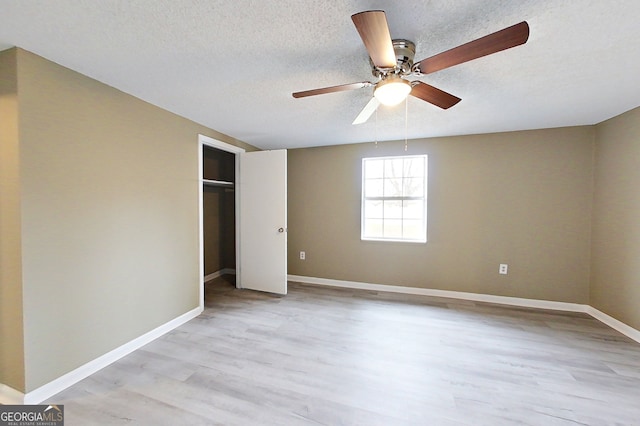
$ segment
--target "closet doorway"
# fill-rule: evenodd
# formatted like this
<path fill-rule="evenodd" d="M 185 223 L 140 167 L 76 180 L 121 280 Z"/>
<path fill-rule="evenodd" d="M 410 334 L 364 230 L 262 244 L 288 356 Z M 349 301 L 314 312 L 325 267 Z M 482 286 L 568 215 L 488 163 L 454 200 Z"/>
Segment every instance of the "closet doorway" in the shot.
<path fill-rule="evenodd" d="M 226 272 L 232 272 L 230 266 L 235 263 L 235 287 L 284 295 L 287 293 L 287 150 L 255 151 L 246 153 L 244 149 L 199 134 L 198 149 L 199 156 L 200 250 L 200 305 L 204 308 L 204 280 Z M 210 219 L 204 215 L 204 192 L 212 201 L 206 209 L 215 215 L 229 218 L 225 225 L 213 222 L 204 224 Z M 230 230 L 232 222 L 222 203 L 226 200 L 228 209 L 234 199 L 234 229 Z M 235 236 L 235 247 L 228 241 L 216 242 L 215 234 L 221 237 L 224 233 Z M 216 250 L 224 249 L 235 253 L 235 262 L 227 255 L 216 255 Z M 212 257 L 205 265 L 205 242 L 208 246 L 207 257 Z M 221 227 L 228 228 L 224 232 Z"/>
<path fill-rule="evenodd" d="M 204 283 L 208 282 L 221 276 L 236 275 L 238 270 L 237 265 L 239 258 L 239 234 L 238 219 L 239 193 L 237 186 L 239 174 L 239 155 L 246 150 L 205 136 L 200 135 L 199 140 L 200 214 L 200 276 L 202 281 L 200 285 L 200 303 L 204 307 Z M 237 275 L 234 281 L 239 284 Z"/>

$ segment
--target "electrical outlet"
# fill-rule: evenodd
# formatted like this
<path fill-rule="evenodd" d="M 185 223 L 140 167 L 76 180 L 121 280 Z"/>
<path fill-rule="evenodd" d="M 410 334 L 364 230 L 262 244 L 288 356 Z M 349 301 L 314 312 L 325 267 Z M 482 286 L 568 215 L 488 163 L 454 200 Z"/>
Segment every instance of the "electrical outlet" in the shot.
<path fill-rule="evenodd" d="M 306 255 L 305 251 L 300 251 L 300 260 L 304 260 L 306 259 Z"/>
<path fill-rule="evenodd" d="M 500 264 L 499 267 L 499 274 L 504 274 L 505 276 L 508 272 L 508 265 L 506 264 Z"/>

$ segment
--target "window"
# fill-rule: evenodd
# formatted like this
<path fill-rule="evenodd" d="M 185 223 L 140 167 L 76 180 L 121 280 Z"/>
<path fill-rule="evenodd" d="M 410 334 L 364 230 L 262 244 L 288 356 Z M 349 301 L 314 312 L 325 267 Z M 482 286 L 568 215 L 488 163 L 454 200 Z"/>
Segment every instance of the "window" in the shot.
<path fill-rule="evenodd" d="M 361 240 L 403 241 L 408 242 L 426 242 L 427 201 L 427 154 L 426 155 L 408 156 L 365 158 L 362 161 L 362 205 Z"/>

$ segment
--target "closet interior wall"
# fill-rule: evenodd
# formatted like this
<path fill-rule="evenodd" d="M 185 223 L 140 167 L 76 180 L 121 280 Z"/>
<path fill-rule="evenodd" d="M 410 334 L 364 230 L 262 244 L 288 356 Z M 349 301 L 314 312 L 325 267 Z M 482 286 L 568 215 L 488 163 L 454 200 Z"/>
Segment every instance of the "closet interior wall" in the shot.
<path fill-rule="evenodd" d="M 235 234 L 235 196 L 234 192 L 235 180 L 235 154 L 204 146 L 203 151 L 203 177 L 205 181 L 203 191 L 204 274 L 207 276 L 224 270 L 235 269 L 236 265 Z M 220 182 L 219 184 L 206 181 L 213 181 Z"/>

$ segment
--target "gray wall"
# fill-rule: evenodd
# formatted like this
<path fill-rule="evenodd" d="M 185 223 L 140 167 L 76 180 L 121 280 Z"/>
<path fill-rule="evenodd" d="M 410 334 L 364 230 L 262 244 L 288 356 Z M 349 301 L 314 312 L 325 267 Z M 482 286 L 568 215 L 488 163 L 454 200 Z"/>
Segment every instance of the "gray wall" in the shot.
<path fill-rule="evenodd" d="M 624 114 L 599 124 L 597 130 L 595 165 L 595 184 L 592 249 L 591 305 L 640 331 L 640 107 Z"/>
<path fill-rule="evenodd" d="M 361 159 L 365 156 L 404 155 L 403 142 L 347 145 L 289 150 L 288 168 L 289 274 L 390 285 L 398 285 L 578 303 L 589 303 L 590 236 L 592 189 L 592 163 L 595 131 L 593 126 L 418 140 L 409 141 L 408 154 L 429 154 L 428 213 L 428 242 L 424 244 L 360 241 Z M 498 275 L 499 263 L 509 264 L 509 275 Z M 307 260 L 299 260 L 300 250 L 306 251 Z"/>
<path fill-rule="evenodd" d="M 238 141 L 175 115 L 25 51 L 17 49 L 17 75 L 19 107 L 19 142 L 21 246 L 24 340 L 24 384 L 6 375 L 7 371 L 20 366 L 19 360 L 2 371 L 1 382 L 28 392 L 199 306 L 198 163 L 198 133 L 204 134 L 239 146 Z"/>

